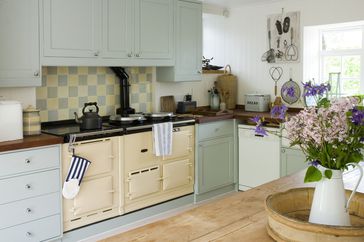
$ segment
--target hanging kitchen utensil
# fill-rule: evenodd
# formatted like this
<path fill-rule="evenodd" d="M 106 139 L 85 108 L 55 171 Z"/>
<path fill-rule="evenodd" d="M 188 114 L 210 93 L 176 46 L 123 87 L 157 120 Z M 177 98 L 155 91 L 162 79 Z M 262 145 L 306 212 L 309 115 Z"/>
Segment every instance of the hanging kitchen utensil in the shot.
<path fill-rule="evenodd" d="M 291 37 L 290 35 L 291 44 L 288 46 L 287 46 L 285 54 L 285 59 L 288 61 L 294 61 L 298 60 L 298 50 L 297 45 L 296 47 L 293 43 L 294 34 L 293 29 L 292 27 L 290 30 Z"/>
<path fill-rule="evenodd" d="M 221 96 L 222 102 L 225 102 L 227 110 L 228 109 L 235 109 L 237 100 L 237 78 L 235 75 L 231 74 L 231 67 L 230 65 L 226 65 L 224 70 L 224 74 L 217 77 L 217 82 L 216 80 L 215 85 Z"/>
<path fill-rule="evenodd" d="M 275 55 L 274 50 L 271 46 L 271 35 L 270 24 L 270 20 L 268 17 L 268 23 L 267 21 L 268 29 L 268 36 L 269 46 L 269 50 L 264 53 L 261 58 L 262 61 L 267 61 L 269 63 L 275 63 Z"/>
<path fill-rule="evenodd" d="M 283 69 L 280 67 L 272 67 L 269 69 L 269 73 L 271 77 L 275 83 L 275 86 L 274 91 L 276 97 L 277 95 L 277 84 L 280 78 L 282 77 L 283 73 Z"/>
<path fill-rule="evenodd" d="M 281 90 L 281 94 L 282 98 L 285 102 L 289 104 L 293 104 L 297 102 L 299 99 L 301 95 L 301 90 L 299 86 L 292 78 L 292 69 L 290 69 L 290 79 L 282 85 Z"/>

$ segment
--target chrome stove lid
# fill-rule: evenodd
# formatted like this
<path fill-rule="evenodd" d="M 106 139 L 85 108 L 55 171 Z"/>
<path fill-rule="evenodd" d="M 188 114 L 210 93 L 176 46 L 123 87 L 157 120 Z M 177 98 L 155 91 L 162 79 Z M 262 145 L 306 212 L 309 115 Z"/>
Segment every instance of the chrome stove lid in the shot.
<path fill-rule="evenodd" d="M 130 114 L 126 117 L 120 115 L 116 115 L 110 116 L 109 120 L 111 121 L 125 123 L 131 123 L 135 121 L 142 121 L 146 120 L 143 115 L 139 114 Z"/>

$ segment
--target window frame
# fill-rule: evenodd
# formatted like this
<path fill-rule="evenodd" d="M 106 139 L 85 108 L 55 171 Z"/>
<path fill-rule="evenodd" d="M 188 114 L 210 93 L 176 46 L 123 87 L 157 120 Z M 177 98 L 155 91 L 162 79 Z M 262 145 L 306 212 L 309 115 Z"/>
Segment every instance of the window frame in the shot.
<path fill-rule="evenodd" d="M 320 80 L 325 81 L 324 64 L 324 57 L 341 57 L 341 88 L 343 88 L 344 80 L 355 80 L 359 79 L 360 83 L 360 88 L 359 93 L 364 93 L 364 24 L 360 24 L 362 25 L 357 25 L 341 27 L 333 27 L 323 28 L 319 30 L 319 76 Z M 356 30 L 360 28 L 362 35 L 362 48 L 356 49 L 334 50 L 323 50 L 322 42 L 324 33 L 336 31 L 343 31 Z M 343 77 L 343 67 L 342 58 L 345 56 L 360 56 L 360 73 L 359 77 L 351 78 Z M 340 93 L 340 96 L 346 94 L 344 93 Z"/>

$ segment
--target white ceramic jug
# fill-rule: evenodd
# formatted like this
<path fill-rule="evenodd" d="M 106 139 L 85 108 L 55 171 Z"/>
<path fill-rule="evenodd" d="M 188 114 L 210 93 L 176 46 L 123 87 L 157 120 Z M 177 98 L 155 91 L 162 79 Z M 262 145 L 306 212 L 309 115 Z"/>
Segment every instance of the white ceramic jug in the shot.
<path fill-rule="evenodd" d="M 332 175 L 331 179 L 324 178 L 316 184 L 316 186 L 310 212 L 309 222 L 312 223 L 340 226 L 351 226 L 349 213 L 348 210 L 350 202 L 356 191 L 363 176 L 363 170 L 361 166 L 355 163 L 350 163 L 347 165 L 352 165 L 357 168 L 358 168 L 360 172 L 360 176 L 358 181 L 348 200 L 346 200 L 345 191 L 342 176 L 342 170 L 332 170 Z"/>

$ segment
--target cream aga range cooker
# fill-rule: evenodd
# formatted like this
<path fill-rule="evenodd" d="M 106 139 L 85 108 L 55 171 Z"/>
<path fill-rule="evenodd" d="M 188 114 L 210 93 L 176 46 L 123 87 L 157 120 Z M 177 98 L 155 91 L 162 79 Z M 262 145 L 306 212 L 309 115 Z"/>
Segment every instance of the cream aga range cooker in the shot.
<path fill-rule="evenodd" d="M 63 210 L 64 230 L 67 231 L 109 218 L 121 215 L 178 197 L 193 193 L 194 179 L 194 119 L 183 117 L 167 116 L 162 118 L 159 114 L 151 115 L 146 119 L 139 119 L 135 121 L 123 121 L 103 119 L 102 129 L 92 130 L 81 130 L 78 124 L 74 120 L 42 123 L 42 132 L 64 137 L 64 143 L 62 147 L 62 177 L 63 183 L 68 172 L 72 154 L 87 158 L 92 162 L 82 181 L 78 195 L 73 199 L 63 199 Z M 161 122 L 173 122 L 172 156 L 158 157 L 153 154 L 153 147 L 152 124 Z M 76 139 L 72 143 L 73 150 L 69 149 L 71 136 Z"/>

